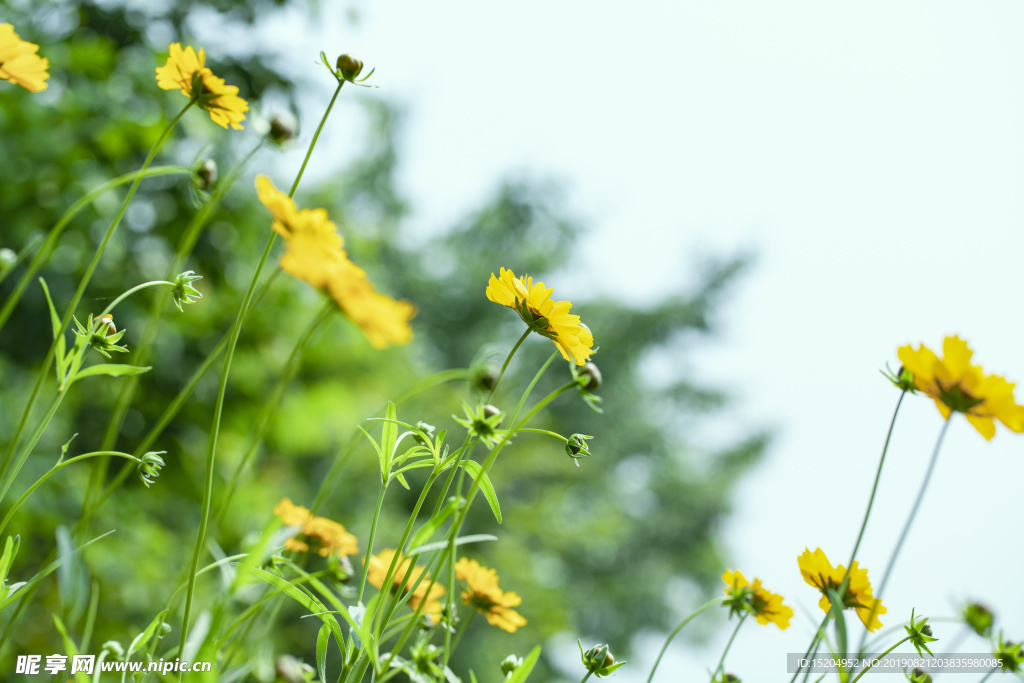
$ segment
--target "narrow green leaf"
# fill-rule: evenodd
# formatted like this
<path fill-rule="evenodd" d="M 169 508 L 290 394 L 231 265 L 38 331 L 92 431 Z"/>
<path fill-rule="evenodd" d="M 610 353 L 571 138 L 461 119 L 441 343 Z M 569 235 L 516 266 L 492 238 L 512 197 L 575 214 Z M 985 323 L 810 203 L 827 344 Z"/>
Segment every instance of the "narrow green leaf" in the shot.
<path fill-rule="evenodd" d="M 332 632 L 339 643 L 345 640 L 337 621 L 334 617 L 320 601 L 304 592 L 288 581 L 284 579 L 259 568 L 250 568 L 249 571 L 277 588 L 304 607 L 311 613 L 315 613 L 320 620 L 330 626 Z M 354 627 L 355 625 L 349 614 L 342 614 Z"/>
<path fill-rule="evenodd" d="M 327 623 L 323 623 L 318 634 L 316 650 L 317 670 L 321 681 L 327 681 L 326 668 L 327 645 L 328 646 L 331 634 L 330 628 Z"/>
<path fill-rule="evenodd" d="M 33 587 L 58 568 L 66 558 L 56 560 L 35 575 L 28 581 L 18 585 L 18 591 L 10 593 L 6 597 L 0 604 L 0 611 L 17 599 L 18 599 L 21 593 Z M 74 553 L 78 553 L 90 545 L 115 532 L 111 530 L 97 537 L 78 547 Z"/>
<path fill-rule="evenodd" d="M 39 278 L 49 308 L 53 332 L 53 336 L 57 344 L 55 352 L 57 379 L 58 384 L 62 383 L 66 369 L 66 344 L 64 338 L 60 333 L 62 327 L 62 323 L 53 303 L 47 284 L 43 278 Z"/>
<path fill-rule="evenodd" d="M 502 518 L 500 508 L 494 488 L 487 474 L 483 472 L 482 466 L 474 460 L 463 460 L 458 464 L 462 467 L 477 481 L 480 489 L 487 500 L 498 523 L 502 523 Z"/>
<path fill-rule="evenodd" d="M 523 662 L 504 683 L 523 683 L 532 671 L 538 661 L 541 651 L 540 646 L 536 646 L 524 660 Z"/>
<path fill-rule="evenodd" d="M 394 474 L 394 478 L 398 480 L 401 485 L 407 490 L 410 490 L 410 487 L 405 478 L 404 474 L 400 472 Z"/>
<path fill-rule="evenodd" d="M 378 455 L 381 474 L 381 481 L 383 482 L 387 481 L 388 473 L 388 468 L 386 468 L 385 459 L 382 449 L 373 438 L 361 425 L 357 425 L 358 428 L 370 442 Z"/>
<path fill-rule="evenodd" d="M 126 661 L 134 653 L 142 650 L 146 645 L 163 622 L 169 611 L 170 610 L 162 610 L 154 619 L 144 631 L 132 641 L 126 654 Z"/>
<path fill-rule="evenodd" d="M 80 654 L 80 651 L 72 639 L 68 635 L 66 627 L 58 616 L 54 614 L 53 617 L 56 627 L 61 636 L 64 646 L 64 654 L 70 658 Z M 89 676 L 83 672 L 77 672 L 74 676 L 75 683 L 90 683 Z"/>
<path fill-rule="evenodd" d="M 105 375 L 116 377 L 140 375 L 150 370 L 151 366 L 142 367 L 125 364 L 105 363 L 100 363 L 81 370 L 76 373 L 72 382 L 91 376 Z"/>
<path fill-rule="evenodd" d="M 443 549 L 448 546 L 449 541 L 439 541 L 437 542 L 415 547 L 406 553 L 407 557 Z M 475 535 L 469 535 L 457 538 L 455 542 L 456 546 L 475 543 L 479 542 L 494 541 L 498 540 L 498 537 L 487 534 L 477 534 Z"/>
<path fill-rule="evenodd" d="M 0 595 L 0 599 L 6 596 L 7 589 L 5 587 L 7 576 L 20 547 L 20 535 L 7 537 L 3 554 L 0 558 L 0 586 L 5 586 L 2 590 L 3 595 Z"/>

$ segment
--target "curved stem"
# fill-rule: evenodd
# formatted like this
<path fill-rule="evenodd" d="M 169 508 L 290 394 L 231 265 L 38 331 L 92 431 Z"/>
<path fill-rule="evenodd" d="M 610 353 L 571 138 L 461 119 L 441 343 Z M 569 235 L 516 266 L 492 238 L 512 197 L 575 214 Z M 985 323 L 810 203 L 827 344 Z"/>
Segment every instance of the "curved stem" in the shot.
<path fill-rule="evenodd" d="M 235 350 L 242 327 L 262 272 L 276 240 L 277 234 L 271 230 L 266 245 L 234 322 L 225 355 L 214 411 L 207 452 L 200 524 L 190 568 L 180 641 L 183 648 L 187 638 L 194 596 L 196 573 L 205 544 L 211 506 L 216 453 L 219 435 L 219 431 L 228 379 Z M 338 86 L 321 120 L 288 196 L 293 197 L 322 130 L 340 92 L 343 81 L 339 81 Z"/>
<path fill-rule="evenodd" d="M 671 642 L 682 629 L 693 619 L 704 611 L 716 604 L 723 602 L 727 596 L 723 596 L 709 601 L 701 606 L 682 621 L 670 634 L 666 640 L 652 668 L 646 683 L 652 682 L 657 669 Z"/>
<path fill-rule="evenodd" d="M 493 397 L 514 355 L 530 334 L 532 330 L 528 327 L 521 337 L 520 337 L 507 356 L 503 364 L 499 375 L 491 389 L 486 402 L 489 403 Z"/>
<path fill-rule="evenodd" d="M 134 180 L 138 177 L 144 178 L 170 174 L 191 174 L 192 169 L 180 166 L 161 166 L 127 173 L 104 183 L 89 191 L 68 208 L 51 230 L 0 310 L 0 331 L 12 314 L 15 307 L 35 275 L 52 253 L 59 238 L 73 217 L 100 196 L 113 189 Z"/>
<path fill-rule="evenodd" d="M 809 646 L 802 659 L 807 661 L 812 651 L 815 651 L 819 641 L 824 633 L 824 629 L 831 615 L 831 611 L 828 611 L 815 633 Z M 802 670 L 804 666 L 800 665 L 789 683 L 794 683 Z"/>
<path fill-rule="evenodd" d="M 360 583 L 357 598 L 357 604 L 361 602 L 365 591 L 365 587 L 368 575 L 369 563 L 372 552 L 377 528 L 380 514 L 387 489 L 387 483 L 385 480 L 381 485 L 371 525 Z"/>
<path fill-rule="evenodd" d="M 121 457 L 132 461 L 142 463 L 141 459 L 129 454 L 113 451 L 97 451 L 78 456 L 62 461 L 55 465 L 45 473 L 31 486 L 26 491 L 13 505 L 0 523 L 0 533 L 1 535 L 14 514 L 33 492 L 54 474 L 61 469 L 76 462 L 91 458 L 104 456 Z"/>
<path fill-rule="evenodd" d="M 912 639 L 910 635 L 900 640 L 881 654 L 877 659 L 881 659 L 898 647 L 900 645 Z M 869 671 L 871 670 L 874 665 L 874 661 L 869 665 L 856 676 L 851 683 L 855 683 Z"/>
<path fill-rule="evenodd" d="M 592 671 L 588 671 L 584 677 L 582 679 L 580 683 L 586 683 L 587 680 L 591 677 L 593 673 Z"/>

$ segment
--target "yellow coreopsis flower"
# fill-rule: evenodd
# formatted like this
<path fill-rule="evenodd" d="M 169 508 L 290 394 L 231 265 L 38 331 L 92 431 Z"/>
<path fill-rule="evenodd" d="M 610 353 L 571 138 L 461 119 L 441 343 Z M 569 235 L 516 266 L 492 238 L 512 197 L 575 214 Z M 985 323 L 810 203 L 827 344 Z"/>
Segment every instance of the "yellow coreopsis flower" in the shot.
<path fill-rule="evenodd" d="M 40 46 L 21 39 L 9 23 L 2 23 L 0 27 L 0 79 L 7 80 L 32 92 L 39 92 L 47 88 L 45 81 L 49 78 L 48 69 L 49 64 L 48 59 L 41 57 L 37 54 Z"/>
<path fill-rule="evenodd" d="M 248 111 L 248 103 L 238 96 L 239 87 L 226 85 L 224 80 L 214 75 L 210 69 L 205 66 L 205 52 L 201 48 L 197 54 L 190 45 L 183 50 L 180 43 L 172 43 L 169 47 L 169 55 L 165 65 L 156 69 L 156 78 L 161 89 L 169 90 L 180 89 L 181 93 L 190 99 L 194 99 L 199 106 L 209 112 L 211 119 L 216 123 L 226 129 L 229 125 L 236 130 L 242 129 L 241 121 L 246 118 L 244 112 Z"/>
<path fill-rule="evenodd" d="M 787 629 L 794 612 L 792 608 L 783 604 L 783 596 L 770 592 L 762 586 L 760 579 L 755 578 L 752 585 L 739 570 L 726 570 L 721 579 L 728 585 L 724 592 L 742 601 L 743 605 L 754 615 L 758 623 L 764 625 L 774 623 L 781 629 Z"/>
<path fill-rule="evenodd" d="M 344 241 L 325 209 L 299 210 L 291 198 L 277 190 L 267 177 L 260 175 L 256 181 L 259 199 L 274 217 L 273 229 L 286 240 L 286 249 L 280 260 L 281 268 L 295 277 L 328 294 L 349 318 L 361 328 L 371 344 L 377 348 L 384 348 L 391 344 L 406 344 L 413 338 L 409 322 L 416 314 L 416 307 L 408 301 L 398 301 L 376 291 L 363 270 L 351 262 L 343 248 Z"/>
<path fill-rule="evenodd" d="M 963 413 L 967 419 L 988 441 L 995 435 L 995 418 L 1015 432 L 1024 432 L 1024 407 L 1016 403 L 1014 396 L 1014 384 L 997 375 L 987 375 L 981 367 L 970 363 L 973 353 L 965 341 L 956 336 L 946 337 L 943 346 L 944 357 L 940 360 L 934 352 L 922 345 L 915 351 L 911 345 L 899 347 L 898 356 L 904 368 L 912 374 L 915 388 L 934 399 L 941 414 L 948 420 L 953 411 Z"/>
<path fill-rule="evenodd" d="M 878 616 L 887 612 L 887 608 L 873 596 L 873 590 L 867 576 L 867 569 L 861 568 L 855 560 L 850 567 L 848 587 L 843 598 L 843 608 L 853 608 L 867 629 L 873 632 L 882 626 Z M 838 591 L 846 575 L 846 568 L 841 565 L 833 567 L 822 550 L 818 548 L 813 553 L 807 548 L 798 559 L 798 566 L 806 582 L 824 593 L 818 605 L 827 613 L 831 610 L 831 604 L 826 593 L 829 588 Z"/>
<path fill-rule="evenodd" d="M 429 615 L 434 622 L 439 621 L 443 605 L 438 601 L 445 593 L 444 587 L 437 583 L 431 585 L 429 572 L 425 573 L 425 568 L 421 566 L 412 566 L 412 559 L 399 556 L 388 590 L 393 594 L 405 596 L 422 576 L 422 580 L 412 593 L 408 602 L 409 606 L 415 610 L 423 603 L 423 613 Z M 389 568 L 396 554 L 395 549 L 386 549 L 369 558 L 367 580 L 375 587 L 382 588 Z M 408 572 L 408 580 L 402 582 Z"/>
<path fill-rule="evenodd" d="M 345 529 L 343 525 L 326 518 L 312 515 L 306 507 L 294 505 L 287 496 L 275 506 L 274 512 L 286 526 L 300 526 L 301 530 L 296 535 L 285 542 L 285 548 L 292 551 L 303 552 L 309 551 L 311 542 L 320 556 L 346 556 L 358 553 L 357 539 Z M 306 540 L 299 540 L 299 535 Z"/>
<path fill-rule="evenodd" d="M 502 591 L 498 586 L 498 577 L 495 570 L 483 567 L 473 559 L 461 558 L 455 565 L 456 578 L 466 581 L 467 589 L 461 593 L 464 604 L 470 605 L 478 612 L 484 615 L 490 625 L 494 625 L 510 633 L 514 633 L 518 628 L 526 624 L 527 620 L 511 608 L 520 605 L 523 599 L 515 593 Z"/>
<path fill-rule="evenodd" d="M 516 278 L 513 272 L 502 267 L 498 278 L 492 273 L 486 291 L 488 300 L 515 309 L 527 324 L 532 326 L 542 318 L 547 320 L 546 328 L 536 331 L 552 340 L 564 358 L 582 367 L 593 352 L 593 334 L 582 324 L 579 316 L 571 314 L 571 301 L 551 301 L 553 290 L 545 287 L 542 282 L 534 283 L 531 276 Z"/>

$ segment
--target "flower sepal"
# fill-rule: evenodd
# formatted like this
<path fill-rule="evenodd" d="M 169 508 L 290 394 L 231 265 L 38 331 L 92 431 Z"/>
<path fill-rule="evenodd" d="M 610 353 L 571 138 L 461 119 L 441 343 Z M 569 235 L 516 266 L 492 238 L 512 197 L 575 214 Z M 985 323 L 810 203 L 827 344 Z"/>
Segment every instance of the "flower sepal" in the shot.
<path fill-rule="evenodd" d="M 578 645 L 580 650 L 582 662 L 585 670 L 599 677 L 609 676 L 616 670 L 624 665 L 627 661 L 616 662 L 607 644 L 596 645 L 588 650 L 584 651 L 581 643 L 578 639 Z"/>
<path fill-rule="evenodd" d="M 913 609 L 910 623 L 904 627 L 908 634 L 911 643 L 922 657 L 924 656 L 922 651 L 927 652 L 929 656 L 933 655 L 927 644 L 928 643 L 937 641 L 938 639 L 932 636 L 932 628 L 927 624 L 928 618 L 915 619 L 915 613 Z"/>

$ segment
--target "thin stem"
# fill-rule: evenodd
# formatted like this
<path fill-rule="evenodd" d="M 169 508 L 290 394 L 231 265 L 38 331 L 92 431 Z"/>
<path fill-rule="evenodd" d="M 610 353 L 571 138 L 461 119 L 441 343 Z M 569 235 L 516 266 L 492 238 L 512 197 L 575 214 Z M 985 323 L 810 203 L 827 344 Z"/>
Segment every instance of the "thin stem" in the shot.
<path fill-rule="evenodd" d="M 453 651 L 456 649 L 464 634 L 468 629 L 469 625 L 473 620 L 478 612 L 474 608 L 471 612 L 468 618 L 466 618 L 460 626 L 458 632 L 453 640 L 451 644 L 451 650 Z"/>
<path fill-rule="evenodd" d="M 873 658 L 872 662 L 853 679 L 850 683 L 855 683 L 869 671 L 870 671 L 876 662 L 884 658 L 888 654 L 894 650 L 900 645 L 912 639 L 912 636 L 907 636 L 899 641 L 885 651 L 877 658 Z"/>
<path fill-rule="evenodd" d="M 498 377 L 494 383 L 488 396 L 487 403 L 490 403 L 512 359 L 519 348 L 525 342 L 532 330 L 528 327 L 512 348 L 504 362 Z"/>
<path fill-rule="evenodd" d="M 190 174 L 192 169 L 180 166 L 161 166 L 127 173 L 104 183 L 89 191 L 68 208 L 51 230 L 0 310 L 0 330 L 5 325 L 26 289 L 31 283 L 34 276 L 50 256 L 59 238 L 74 216 L 93 201 L 107 192 L 139 177 L 144 178 L 172 174 Z"/>
<path fill-rule="evenodd" d="M 744 613 L 740 618 L 728 641 L 715 670 L 711 678 L 713 682 L 716 675 L 723 670 L 725 660 L 729 650 L 735 638 L 748 615 L 748 613 Z"/>
<path fill-rule="evenodd" d="M 26 491 L 14 504 L 0 523 L 0 536 L 6 527 L 13 515 L 34 491 L 54 474 L 61 469 L 76 462 L 91 458 L 104 456 L 121 457 L 132 461 L 142 463 L 141 459 L 129 454 L 113 451 L 97 451 L 78 456 L 62 461 L 55 465 L 45 473 L 31 486 Z"/>
<path fill-rule="evenodd" d="M 584 677 L 582 679 L 580 683 L 586 683 L 586 681 L 590 678 L 593 673 L 592 671 L 588 671 Z"/>
<path fill-rule="evenodd" d="M 901 392 L 891 420 L 879 462 L 875 478 L 869 499 L 868 505 L 849 561 L 847 564 L 847 571 L 846 575 L 848 576 L 865 532 L 875 498 L 887 452 L 893 432 L 895 423 L 903 400 L 907 392 Z"/>
<path fill-rule="evenodd" d="M 978 683 L 985 683 L 992 674 L 997 672 L 1001 667 L 997 666 L 991 669 Z"/>
<path fill-rule="evenodd" d="M 37 425 L 35 430 L 30 436 L 25 446 L 18 454 L 14 461 L 10 472 L 4 476 L 3 482 L 0 486 L 0 502 L 4 499 L 14 481 L 40 439 L 67 392 L 66 386 L 52 400 L 44 415 Z"/>
<path fill-rule="evenodd" d="M 652 682 L 657 669 L 671 642 L 682 629 L 693 619 L 704 611 L 711 607 L 724 601 L 727 597 L 720 597 L 709 601 L 701 606 L 682 621 L 670 634 L 666 640 L 652 668 L 646 683 Z"/>
<path fill-rule="evenodd" d="M 387 489 L 387 481 L 382 481 L 371 525 L 362 574 L 357 597 L 357 604 L 361 602 L 365 591 L 365 587 L 368 575 L 369 564 L 372 553 L 377 528 L 380 514 Z"/>
<path fill-rule="evenodd" d="M 246 316 L 262 272 L 276 240 L 276 233 L 271 231 L 266 245 L 235 320 L 226 352 L 215 406 L 207 453 L 200 525 L 189 572 L 189 579 L 182 628 L 180 649 L 183 649 L 188 633 L 194 595 L 196 574 L 205 543 L 211 507 L 216 453 L 219 435 L 219 431 L 228 379 L 235 350 L 244 320 Z M 293 197 L 319 137 L 344 82 L 339 80 L 339 84 L 322 118 L 315 134 L 307 150 L 306 156 L 287 196 Z"/>

